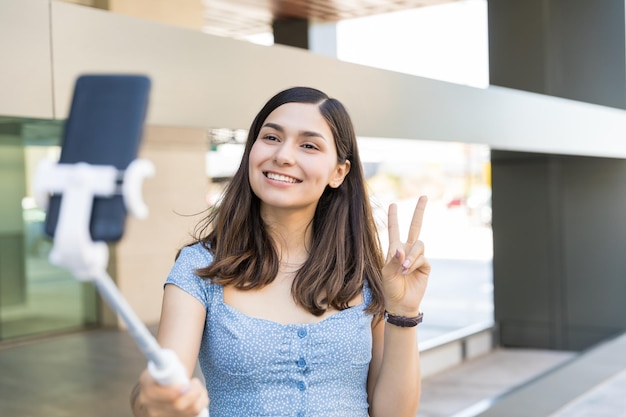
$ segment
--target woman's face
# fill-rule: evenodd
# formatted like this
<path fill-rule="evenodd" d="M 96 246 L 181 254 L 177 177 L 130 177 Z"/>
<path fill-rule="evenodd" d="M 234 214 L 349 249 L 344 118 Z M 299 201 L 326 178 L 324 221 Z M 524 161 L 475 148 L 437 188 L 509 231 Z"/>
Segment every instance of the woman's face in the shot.
<path fill-rule="evenodd" d="M 287 103 L 276 108 L 266 119 L 251 149 L 249 159 L 249 179 L 253 192 L 261 201 L 262 212 L 277 209 L 301 210 L 313 216 L 318 201 L 327 185 L 337 188 L 341 184 L 350 167 L 349 161 L 338 163 L 335 142 L 328 124 L 322 116 L 316 104 L 300 103 Z"/>

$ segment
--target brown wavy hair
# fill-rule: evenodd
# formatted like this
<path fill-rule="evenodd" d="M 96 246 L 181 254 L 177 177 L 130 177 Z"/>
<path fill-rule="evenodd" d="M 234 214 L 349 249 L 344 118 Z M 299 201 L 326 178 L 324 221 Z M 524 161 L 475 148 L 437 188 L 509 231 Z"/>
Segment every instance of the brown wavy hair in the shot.
<path fill-rule="evenodd" d="M 384 262 L 379 240 L 372 213 L 353 125 L 345 107 L 337 100 L 316 89 L 305 87 L 295 87 L 280 92 L 270 99 L 256 116 L 250 127 L 243 157 L 236 173 L 225 189 L 220 202 L 196 228 L 195 243 L 200 242 L 215 256 L 212 264 L 196 271 L 199 276 L 221 285 L 230 285 L 243 290 L 261 288 L 274 280 L 279 270 L 280 260 L 274 244 L 261 217 L 259 199 L 253 192 L 249 182 L 249 157 L 251 149 L 265 120 L 273 110 L 286 103 L 315 103 L 331 129 L 340 163 L 350 160 L 350 169 L 341 186 L 334 188 L 327 186 L 319 201 L 311 224 L 312 242 L 307 259 L 297 272 L 292 285 L 291 292 L 295 302 L 316 316 L 322 315 L 329 306 L 339 310 L 347 309 L 351 300 L 361 293 L 366 278 L 373 296 L 367 310 L 377 315 L 384 311 L 381 270 Z"/>

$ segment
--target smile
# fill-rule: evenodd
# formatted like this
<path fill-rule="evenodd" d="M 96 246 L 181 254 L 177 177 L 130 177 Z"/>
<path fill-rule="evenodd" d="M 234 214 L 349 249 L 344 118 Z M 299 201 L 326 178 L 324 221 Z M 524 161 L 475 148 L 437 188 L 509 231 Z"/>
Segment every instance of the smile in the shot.
<path fill-rule="evenodd" d="M 291 183 L 298 183 L 302 182 L 302 181 L 295 178 L 279 174 L 268 172 L 264 172 L 265 176 L 269 179 L 282 182 Z"/>

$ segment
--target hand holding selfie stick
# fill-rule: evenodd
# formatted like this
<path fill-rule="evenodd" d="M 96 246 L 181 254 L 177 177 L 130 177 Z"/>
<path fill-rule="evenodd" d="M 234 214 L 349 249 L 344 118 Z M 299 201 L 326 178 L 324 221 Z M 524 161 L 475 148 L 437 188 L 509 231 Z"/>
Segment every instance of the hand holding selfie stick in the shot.
<path fill-rule="evenodd" d="M 106 242 L 93 242 L 90 233 L 90 222 L 94 197 L 108 197 L 122 193 L 127 210 L 137 218 L 146 218 L 148 210 L 142 199 L 142 185 L 145 178 L 154 174 L 154 166 L 148 160 L 136 159 L 123 172 L 112 166 L 87 164 L 82 162 L 73 164 L 58 164 L 48 160 L 43 160 L 38 167 L 35 176 L 35 197 L 39 206 L 47 209 L 50 194 L 62 194 L 61 207 L 50 258 L 51 263 L 66 268 L 79 280 L 85 282 L 92 281 L 101 295 L 113 310 L 123 319 L 136 343 L 148 360 L 148 369 L 153 378 L 161 385 L 188 384 L 189 380 L 184 367 L 174 352 L 160 347 L 156 340 L 137 316 L 122 295 L 106 270 L 108 262 L 108 248 Z M 208 417 L 208 412 L 205 408 L 197 417 Z"/>

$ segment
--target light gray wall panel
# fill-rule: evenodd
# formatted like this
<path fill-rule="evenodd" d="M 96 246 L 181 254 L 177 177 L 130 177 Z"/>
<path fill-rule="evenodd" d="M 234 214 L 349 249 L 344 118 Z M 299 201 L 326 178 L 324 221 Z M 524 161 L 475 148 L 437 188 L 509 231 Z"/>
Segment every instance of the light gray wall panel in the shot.
<path fill-rule="evenodd" d="M 49 6 L 47 1 L 39 0 L 1 0 L 0 5 L 0 115 L 39 118 L 53 118 L 49 25 Z"/>

